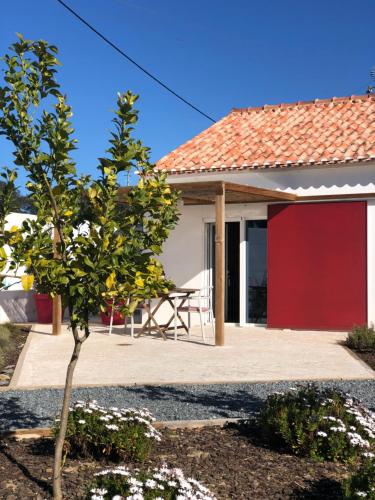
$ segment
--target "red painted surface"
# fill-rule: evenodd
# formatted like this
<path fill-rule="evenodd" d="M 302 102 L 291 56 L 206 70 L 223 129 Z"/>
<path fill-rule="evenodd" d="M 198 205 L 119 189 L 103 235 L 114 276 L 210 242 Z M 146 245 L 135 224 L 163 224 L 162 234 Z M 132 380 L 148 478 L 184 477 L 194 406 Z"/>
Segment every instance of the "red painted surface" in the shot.
<path fill-rule="evenodd" d="M 102 323 L 106 325 L 110 325 L 110 320 L 112 312 L 112 308 L 113 300 L 108 300 L 107 302 L 107 306 L 106 311 L 100 311 L 101 319 L 102 319 Z M 124 325 L 125 319 L 124 315 L 118 311 L 115 306 L 115 311 L 114 309 L 112 324 L 115 325 Z"/>
<path fill-rule="evenodd" d="M 49 294 L 34 294 L 35 301 L 37 314 L 37 319 L 38 323 L 43 323 L 47 324 L 52 323 L 53 311 L 53 300 Z"/>
<path fill-rule="evenodd" d="M 338 202 L 333 203 L 280 204 L 268 206 L 268 327 L 279 328 L 347 330 L 356 324 L 367 323 L 367 233 L 366 202 Z"/>

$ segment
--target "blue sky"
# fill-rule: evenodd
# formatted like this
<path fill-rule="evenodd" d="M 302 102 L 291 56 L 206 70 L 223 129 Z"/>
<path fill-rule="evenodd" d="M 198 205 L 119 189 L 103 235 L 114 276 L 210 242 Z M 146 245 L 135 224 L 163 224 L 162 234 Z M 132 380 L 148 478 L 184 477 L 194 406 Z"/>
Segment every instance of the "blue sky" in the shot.
<path fill-rule="evenodd" d="M 68 4 L 142 65 L 182 95 L 215 119 L 220 119 L 234 107 L 245 107 L 364 93 L 370 82 L 370 68 L 375 65 L 375 2 L 371 0 L 282 0 L 153 0 L 66 0 Z M 98 158 L 106 148 L 117 91 L 130 90 L 140 94 L 140 119 L 136 135 L 152 148 L 152 160 L 156 160 L 209 126 L 210 122 L 186 106 L 157 85 L 108 46 L 53 0 L 18 0 L 2 3 L 2 25 L 0 33 L 0 53 L 4 54 L 18 31 L 28 38 L 43 38 L 59 47 L 59 57 L 63 65 L 60 70 L 60 81 L 74 112 L 74 122 L 79 148 L 75 155 L 80 172 L 94 173 Z M 9 164 L 9 148 L 0 142 L 0 165 Z"/>

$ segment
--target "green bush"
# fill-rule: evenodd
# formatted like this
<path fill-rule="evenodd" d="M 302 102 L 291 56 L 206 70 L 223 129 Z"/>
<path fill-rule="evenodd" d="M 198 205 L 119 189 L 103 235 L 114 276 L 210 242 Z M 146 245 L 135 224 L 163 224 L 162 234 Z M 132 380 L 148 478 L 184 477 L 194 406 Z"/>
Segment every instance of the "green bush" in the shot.
<path fill-rule="evenodd" d="M 7 325 L 0 325 L 0 366 L 2 366 L 4 362 L 6 353 L 9 351 L 11 343 L 11 334 L 10 330 Z"/>
<path fill-rule="evenodd" d="M 138 410 L 134 409 L 119 409 L 114 407 L 107 409 L 98 405 L 96 401 L 85 402 L 77 401 L 70 410 L 64 447 L 65 453 L 74 456 L 91 457 L 95 459 L 104 458 L 115 461 L 130 459 L 142 461 L 147 457 L 151 450 L 153 443 L 161 440 L 161 435 L 152 425 L 154 419 L 147 409 Z M 57 418 L 53 435 L 58 436 L 59 422 Z"/>
<path fill-rule="evenodd" d="M 375 462 L 374 455 L 371 456 L 373 457 L 366 459 L 356 473 L 355 473 L 343 483 L 343 497 L 348 500 L 357 500 L 360 498 L 366 498 L 366 500 L 375 500 Z"/>
<path fill-rule="evenodd" d="M 375 414 L 351 398 L 331 389 L 319 390 L 314 384 L 298 388 L 285 393 L 276 393 L 268 397 L 260 413 L 258 421 L 262 433 L 270 445 L 276 444 L 284 446 L 293 453 L 300 456 L 308 456 L 319 461 L 327 460 L 331 461 L 352 462 L 356 460 L 365 452 L 371 452 L 375 445 Z"/>
<path fill-rule="evenodd" d="M 179 469 L 169 469 L 165 466 L 152 472 L 145 473 L 137 471 L 132 472 L 125 467 L 120 466 L 113 469 L 106 470 L 99 472 L 87 491 L 86 500 L 105 500 L 114 499 L 118 500 L 127 498 L 149 500 L 157 499 L 166 500 L 181 500 L 185 499 L 208 500 L 215 500 L 215 496 L 206 488 L 197 481 L 191 478 L 185 478 L 183 472 Z"/>
<path fill-rule="evenodd" d="M 361 326 L 357 326 L 353 328 L 352 332 L 349 333 L 345 343 L 349 348 L 361 351 L 375 351 L 375 331 L 373 326 L 369 327 L 366 325 Z"/>

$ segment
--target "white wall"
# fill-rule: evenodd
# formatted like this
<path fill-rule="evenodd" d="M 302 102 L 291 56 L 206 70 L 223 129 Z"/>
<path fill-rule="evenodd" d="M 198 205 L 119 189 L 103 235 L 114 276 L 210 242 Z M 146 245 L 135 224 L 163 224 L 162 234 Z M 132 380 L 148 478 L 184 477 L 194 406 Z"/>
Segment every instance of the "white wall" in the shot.
<path fill-rule="evenodd" d="M 9 322 L 20 323 L 27 323 L 36 321 L 36 309 L 35 305 L 34 294 L 32 291 L 28 292 L 21 290 L 13 290 L 12 289 L 5 291 L 0 291 L 0 324 Z"/>
<path fill-rule="evenodd" d="M 361 193 L 375 192 L 375 162 L 371 162 L 363 164 L 320 167 L 293 167 L 263 170 L 250 170 L 210 173 L 169 175 L 169 183 L 204 181 L 214 181 L 218 180 L 246 184 L 258 187 L 291 192 L 301 195 L 315 195 Z"/>
<path fill-rule="evenodd" d="M 180 204 L 180 210 L 181 214 L 178 226 L 171 233 L 163 248 L 163 253 L 160 258 L 165 270 L 166 275 L 174 282 L 177 287 L 195 288 L 199 289 L 207 285 L 205 254 L 206 237 L 205 232 L 205 223 L 214 221 L 215 215 L 215 209 L 213 205 L 193 206 L 184 206 Z M 226 206 L 226 220 L 238 221 L 248 219 L 267 219 L 267 203 L 258 203 L 256 204 L 232 204 Z M 158 318 L 162 323 L 174 311 L 166 304 L 163 309 L 158 311 Z M 199 324 L 199 315 L 192 315 L 193 324 Z"/>

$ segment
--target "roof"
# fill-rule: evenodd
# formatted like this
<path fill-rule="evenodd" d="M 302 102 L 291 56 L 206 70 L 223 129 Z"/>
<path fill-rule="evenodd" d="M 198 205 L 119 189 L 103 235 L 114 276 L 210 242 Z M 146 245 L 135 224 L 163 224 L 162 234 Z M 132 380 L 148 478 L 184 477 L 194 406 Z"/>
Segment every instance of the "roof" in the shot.
<path fill-rule="evenodd" d="M 225 117 L 195 137 L 162 158 L 156 164 L 156 168 L 172 173 L 192 173 L 221 170 L 257 169 L 328 164 L 365 162 L 375 159 L 375 94 L 362 96 L 354 96 L 275 105 L 251 108 L 234 109 Z"/>

